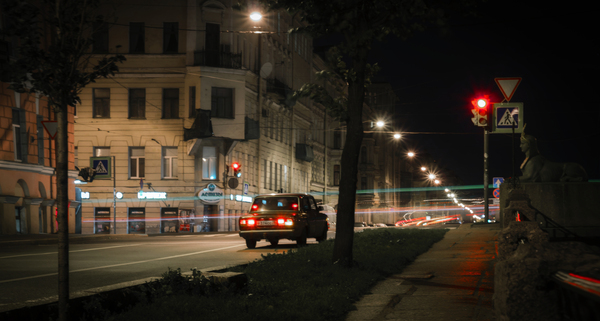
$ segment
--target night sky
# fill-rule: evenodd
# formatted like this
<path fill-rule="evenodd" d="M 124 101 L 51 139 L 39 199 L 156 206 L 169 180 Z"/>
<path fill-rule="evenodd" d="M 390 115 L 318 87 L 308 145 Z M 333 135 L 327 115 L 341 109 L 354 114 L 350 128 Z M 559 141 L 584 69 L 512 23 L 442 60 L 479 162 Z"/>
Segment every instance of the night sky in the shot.
<path fill-rule="evenodd" d="M 523 79 L 510 102 L 523 102 L 527 134 L 536 136 L 541 154 L 554 161 L 571 161 L 581 164 L 587 171 L 591 179 L 600 179 L 600 146 L 598 142 L 600 113 L 597 94 L 600 88 L 600 42 L 598 28 L 594 23 L 598 10 L 581 6 L 573 7 L 563 6 L 539 8 L 531 4 L 524 5 L 513 1 L 489 1 L 480 7 L 478 17 L 453 19 L 448 33 L 441 36 L 438 29 L 422 32 L 405 41 L 393 37 L 374 46 L 371 61 L 380 63 L 381 70 L 378 76 L 391 83 L 400 100 L 397 116 L 401 129 L 412 134 L 405 135 L 405 144 L 419 151 L 431 154 L 439 165 L 455 172 L 466 185 L 483 184 L 483 129 L 473 126 L 470 100 L 479 94 L 489 94 L 492 102 L 500 102 L 504 97 L 494 81 L 494 77 L 519 77 Z M 513 139 L 510 134 L 490 134 L 490 177 L 513 177 L 512 154 Z M 515 175 L 522 175 L 518 168 L 525 157 L 519 148 L 518 133 L 514 141 L 515 151 Z"/>

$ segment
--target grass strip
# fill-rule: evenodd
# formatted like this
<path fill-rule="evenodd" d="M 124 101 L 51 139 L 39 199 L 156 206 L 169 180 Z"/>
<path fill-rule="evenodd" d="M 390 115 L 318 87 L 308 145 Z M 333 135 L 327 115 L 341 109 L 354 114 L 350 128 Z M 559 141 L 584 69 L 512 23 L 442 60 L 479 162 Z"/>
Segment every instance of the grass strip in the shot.
<path fill-rule="evenodd" d="M 355 263 L 352 268 L 345 268 L 331 262 L 334 240 L 292 250 L 282 254 L 268 254 L 244 267 L 231 268 L 243 272 L 248 276 L 248 285 L 243 291 L 228 289 L 205 291 L 196 291 L 199 295 L 190 292 L 189 286 L 181 286 L 181 271 L 178 277 L 172 273 L 165 275 L 159 288 L 155 285 L 151 289 L 160 289 L 161 294 L 153 295 L 153 299 L 138 304 L 128 311 L 107 318 L 111 320 L 143 321 L 164 320 L 223 320 L 250 321 L 254 320 L 319 321 L 344 320 L 347 314 L 354 309 L 353 303 L 368 292 L 376 283 L 386 277 L 400 272 L 418 256 L 426 251 L 435 243 L 442 239 L 447 229 L 410 229 L 381 228 L 367 230 L 355 234 L 353 252 Z M 195 274 L 188 281 L 206 287 L 206 283 L 198 281 L 199 276 Z M 177 291 L 177 288 L 186 288 L 186 291 Z M 171 282 L 177 285 L 170 287 Z"/>

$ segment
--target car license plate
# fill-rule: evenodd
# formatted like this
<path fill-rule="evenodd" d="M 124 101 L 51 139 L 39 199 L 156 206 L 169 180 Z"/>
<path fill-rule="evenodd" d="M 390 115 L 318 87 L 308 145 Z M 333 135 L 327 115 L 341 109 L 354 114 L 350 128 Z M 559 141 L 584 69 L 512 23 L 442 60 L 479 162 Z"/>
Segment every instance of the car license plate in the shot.
<path fill-rule="evenodd" d="M 275 221 L 269 220 L 265 220 L 263 221 L 259 221 L 257 222 L 259 226 L 270 226 L 275 225 Z"/>

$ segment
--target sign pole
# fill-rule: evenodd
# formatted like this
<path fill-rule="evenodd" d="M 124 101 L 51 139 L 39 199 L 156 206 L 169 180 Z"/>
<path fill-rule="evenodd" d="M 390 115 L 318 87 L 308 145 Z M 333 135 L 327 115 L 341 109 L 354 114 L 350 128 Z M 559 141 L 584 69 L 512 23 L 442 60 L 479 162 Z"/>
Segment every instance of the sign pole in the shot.
<path fill-rule="evenodd" d="M 488 196 L 489 188 L 488 184 L 489 180 L 488 169 L 488 157 L 489 139 L 489 135 L 488 131 L 484 127 L 484 175 L 483 180 L 484 180 L 483 184 L 484 188 L 483 192 L 484 194 L 484 210 L 485 220 L 489 219 L 488 218 L 489 210 L 489 201 Z"/>
<path fill-rule="evenodd" d="M 116 171 L 115 156 L 111 156 L 113 164 L 113 212 L 114 216 L 113 221 L 113 234 L 116 234 Z"/>

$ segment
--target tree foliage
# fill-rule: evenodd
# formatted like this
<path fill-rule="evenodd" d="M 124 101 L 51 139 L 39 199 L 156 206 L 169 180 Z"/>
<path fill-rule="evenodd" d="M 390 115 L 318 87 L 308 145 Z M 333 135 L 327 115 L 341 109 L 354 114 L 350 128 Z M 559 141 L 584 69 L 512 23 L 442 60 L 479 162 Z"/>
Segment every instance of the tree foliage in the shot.
<path fill-rule="evenodd" d="M 12 88 L 20 92 L 34 91 L 48 97 L 49 106 L 63 108 L 81 102 L 79 96 L 81 89 L 96 79 L 113 75 L 118 71 L 117 63 L 125 61 L 125 56 L 117 55 L 94 58 L 88 54 L 93 42 L 92 36 L 94 24 L 104 22 L 104 17 L 95 13 L 101 1 L 97 0 L 41 0 L 36 2 L 20 0 L 5 0 L 3 9 L 10 18 L 9 34 L 18 38 L 17 59 L 11 64 Z"/>

